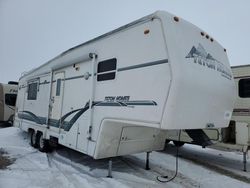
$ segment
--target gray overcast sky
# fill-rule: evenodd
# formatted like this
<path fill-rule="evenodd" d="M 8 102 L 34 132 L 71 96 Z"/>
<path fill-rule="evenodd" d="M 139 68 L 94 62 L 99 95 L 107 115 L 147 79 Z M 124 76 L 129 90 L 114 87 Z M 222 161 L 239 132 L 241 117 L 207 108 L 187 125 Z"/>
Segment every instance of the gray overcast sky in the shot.
<path fill-rule="evenodd" d="M 10 80 L 18 80 L 22 72 L 27 71 L 42 64 L 56 56 L 62 52 L 72 47 L 144 16 L 152 13 L 158 10 L 164 10 L 179 16 L 201 28 L 222 44 L 227 50 L 231 65 L 250 64 L 249 59 L 250 29 L 250 0 L 139 0 L 52 0 L 0 0 L 0 82 L 6 83 Z"/>

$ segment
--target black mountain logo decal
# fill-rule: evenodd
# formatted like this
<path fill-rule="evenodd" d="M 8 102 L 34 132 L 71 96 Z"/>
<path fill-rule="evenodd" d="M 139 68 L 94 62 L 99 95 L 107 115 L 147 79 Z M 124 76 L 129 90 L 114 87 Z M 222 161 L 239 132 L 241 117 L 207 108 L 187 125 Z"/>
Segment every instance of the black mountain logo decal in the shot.
<path fill-rule="evenodd" d="M 233 78 L 232 77 L 230 69 L 228 68 L 222 63 L 216 59 L 209 53 L 207 52 L 203 46 L 199 43 L 197 47 L 193 46 L 190 51 L 185 58 L 193 58 L 194 61 L 193 62 L 198 64 L 217 71 L 222 73 L 223 76 L 229 79 Z"/>
<path fill-rule="evenodd" d="M 197 48 L 194 46 L 192 47 L 190 51 L 186 57 L 186 58 L 190 58 L 201 57 L 206 59 L 215 60 L 212 56 L 211 54 L 207 53 L 204 47 L 200 44 L 199 44 Z"/>

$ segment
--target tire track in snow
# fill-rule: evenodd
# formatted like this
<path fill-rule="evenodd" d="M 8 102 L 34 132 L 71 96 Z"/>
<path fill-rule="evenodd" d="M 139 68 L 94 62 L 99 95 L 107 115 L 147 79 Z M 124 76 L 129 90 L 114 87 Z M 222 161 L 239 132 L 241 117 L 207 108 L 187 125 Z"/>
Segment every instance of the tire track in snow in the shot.
<path fill-rule="evenodd" d="M 67 187 L 75 186 L 74 187 L 76 186 L 72 183 L 71 184 L 71 179 L 67 173 L 65 173 L 57 163 L 53 161 L 52 157 L 47 153 L 46 156 L 47 156 L 48 164 L 50 167 L 51 169 L 53 163 L 54 165 L 54 166 L 66 179 L 68 183 L 68 186 Z"/>
<path fill-rule="evenodd" d="M 73 172 L 76 174 L 86 174 L 92 177 L 97 178 L 92 174 L 88 172 L 89 171 L 83 169 L 79 167 L 79 163 L 78 166 L 74 163 L 63 157 L 60 157 L 56 155 L 47 153 L 48 162 L 49 160 L 51 165 L 51 163 L 52 163 L 56 165 L 57 165 L 56 168 L 58 168 L 58 165 L 55 163 L 58 162 L 59 162 L 70 166 L 76 170 L 78 172 Z M 54 160 L 56 161 L 53 161 Z"/>

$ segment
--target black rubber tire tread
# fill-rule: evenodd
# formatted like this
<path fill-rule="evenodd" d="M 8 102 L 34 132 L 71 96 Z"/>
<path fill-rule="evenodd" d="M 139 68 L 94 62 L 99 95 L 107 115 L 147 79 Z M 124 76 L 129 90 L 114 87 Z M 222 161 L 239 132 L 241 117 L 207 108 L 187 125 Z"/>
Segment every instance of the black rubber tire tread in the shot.
<path fill-rule="evenodd" d="M 38 143 L 38 145 L 39 151 L 44 152 L 48 152 L 49 150 L 49 145 L 48 140 L 42 138 L 43 134 L 42 136 L 42 133 L 38 133 L 37 137 Z M 42 146 L 40 140 L 41 139 L 42 139 L 44 143 L 43 144 Z"/>
<path fill-rule="evenodd" d="M 38 148 L 38 141 L 37 136 L 35 132 L 36 131 L 31 130 L 33 131 L 30 131 L 30 145 L 35 148 Z M 34 133 L 35 135 L 35 142 L 33 139 Z"/>

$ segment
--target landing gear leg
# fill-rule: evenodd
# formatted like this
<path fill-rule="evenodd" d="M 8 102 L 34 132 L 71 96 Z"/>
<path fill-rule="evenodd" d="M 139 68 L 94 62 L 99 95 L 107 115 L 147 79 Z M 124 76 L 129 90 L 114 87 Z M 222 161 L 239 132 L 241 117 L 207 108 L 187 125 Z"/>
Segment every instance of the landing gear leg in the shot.
<path fill-rule="evenodd" d="M 247 162 L 247 158 L 246 160 L 247 156 L 246 158 L 247 152 L 243 152 L 243 171 L 247 172 L 245 171 L 247 171 L 247 166 L 246 168 Z"/>
<path fill-rule="evenodd" d="M 145 169 L 148 170 L 150 170 L 149 165 L 149 158 L 150 152 L 146 152 L 146 165 Z"/>
<path fill-rule="evenodd" d="M 110 159 L 108 165 L 108 176 L 106 177 L 111 178 L 112 178 L 112 159 Z"/>

